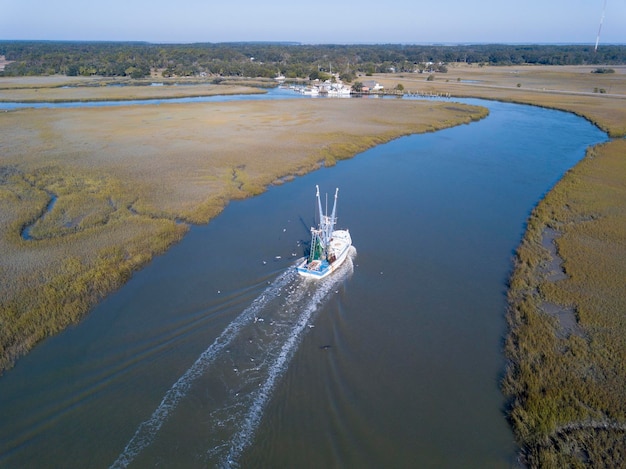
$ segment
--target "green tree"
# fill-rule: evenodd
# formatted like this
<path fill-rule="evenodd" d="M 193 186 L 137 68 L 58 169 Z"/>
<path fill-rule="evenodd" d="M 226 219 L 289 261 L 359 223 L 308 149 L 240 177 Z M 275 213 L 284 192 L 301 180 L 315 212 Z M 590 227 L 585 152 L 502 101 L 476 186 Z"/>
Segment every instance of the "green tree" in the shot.
<path fill-rule="evenodd" d="M 309 79 L 312 80 L 316 80 L 325 81 L 330 79 L 331 75 L 327 73 L 315 70 L 309 74 Z"/>
<path fill-rule="evenodd" d="M 346 82 L 350 83 L 351 82 L 355 79 L 356 76 L 353 71 L 352 73 L 351 71 L 349 72 L 345 72 L 341 74 L 339 78 L 343 81 Z"/>

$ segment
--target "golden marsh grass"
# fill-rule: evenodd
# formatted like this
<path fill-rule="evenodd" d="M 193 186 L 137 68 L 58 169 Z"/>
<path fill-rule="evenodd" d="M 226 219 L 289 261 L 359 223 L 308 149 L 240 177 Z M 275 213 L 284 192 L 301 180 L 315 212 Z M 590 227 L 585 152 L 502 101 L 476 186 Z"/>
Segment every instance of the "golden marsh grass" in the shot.
<path fill-rule="evenodd" d="M 59 109 L 30 109 L 0 113 L 1 164 L 0 171 L 0 272 L 3 282 L 0 298 L 0 369 L 5 369 L 40 340 L 78 320 L 101 298 L 124 282 L 136 270 L 183 236 L 189 223 L 206 223 L 230 201 L 261 193 L 269 185 L 351 156 L 372 146 L 408 134 L 435 130 L 486 117 L 486 108 L 394 100 L 280 100 L 259 102 L 199 103 Z M 28 225 L 31 239 L 23 239 L 21 230 Z"/>
<path fill-rule="evenodd" d="M 509 322 L 511 330 L 506 343 L 506 353 L 509 363 L 502 388 L 511 401 L 510 417 L 530 467 L 581 467 L 584 460 L 592 467 L 620 467 L 626 464 L 626 294 L 624 287 L 626 271 L 626 139 L 613 141 L 590 149 L 585 159 L 567 174 L 533 211 L 524 240 L 518 250 L 516 269 L 511 279 Z M 546 276 L 545 267 L 551 257 L 541 242 L 542 234 L 547 227 L 558 230 L 556 244 L 566 277 L 556 281 Z M 576 328 L 565 335 L 560 319 L 545 312 L 545 303 L 575 311 Z"/>

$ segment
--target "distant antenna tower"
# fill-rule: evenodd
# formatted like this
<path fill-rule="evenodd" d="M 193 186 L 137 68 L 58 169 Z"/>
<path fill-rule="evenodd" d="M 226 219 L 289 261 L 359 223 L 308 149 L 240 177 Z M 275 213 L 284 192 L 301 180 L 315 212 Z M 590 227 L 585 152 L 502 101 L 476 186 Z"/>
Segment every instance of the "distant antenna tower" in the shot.
<path fill-rule="evenodd" d="M 607 0 L 604 0 L 603 8 L 601 17 L 600 22 L 599 28 L 595 45 L 594 52 L 597 52 L 598 45 L 599 43 L 602 26 L 605 15 Z"/>

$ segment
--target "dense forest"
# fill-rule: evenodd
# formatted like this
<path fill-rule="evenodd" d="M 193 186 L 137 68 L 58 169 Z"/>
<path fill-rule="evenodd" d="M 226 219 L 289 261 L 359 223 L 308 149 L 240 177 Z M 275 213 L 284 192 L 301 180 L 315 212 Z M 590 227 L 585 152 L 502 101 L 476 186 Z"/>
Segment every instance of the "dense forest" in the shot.
<path fill-rule="evenodd" d="M 306 45 L 295 43 L 223 43 L 159 44 L 136 42 L 60 42 L 38 41 L 0 41 L 0 55 L 10 62 L 0 76 L 48 75 L 61 74 L 71 76 L 84 75 L 146 77 L 155 69 L 165 77 L 174 76 L 221 76 L 274 77 L 281 75 L 291 78 L 315 78 L 318 73 L 339 72 L 346 81 L 350 81 L 357 73 L 411 72 L 434 66 L 437 71 L 446 72 L 446 64 L 462 62 L 489 65 L 541 64 L 548 65 L 607 65 L 626 64 L 626 45 L 601 45 L 596 52 L 592 45 L 507 45 L 495 44 L 465 45 Z"/>

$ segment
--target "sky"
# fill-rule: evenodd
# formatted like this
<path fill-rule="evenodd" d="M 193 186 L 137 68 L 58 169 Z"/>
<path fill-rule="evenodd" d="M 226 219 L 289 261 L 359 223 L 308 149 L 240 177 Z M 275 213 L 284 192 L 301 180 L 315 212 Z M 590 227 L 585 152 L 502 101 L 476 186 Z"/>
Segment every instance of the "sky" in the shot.
<path fill-rule="evenodd" d="M 290 41 L 308 44 L 401 43 L 414 44 L 449 43 L 572 43 L 595 44 L 605 3 L 606 9 L 600 36 L 600 44 L 626 44 L 626 0 L 480 0 L 472 2 L 465 0 L 395 0 L 388 3 L 383 0 L 315 0 L 311 1 L 275 0 L 268 2 L 255 0 L 0 0 L 0 40 L 72 40 L 143 41 L 159 43 L 223 42 L 240 41 Z"/>

